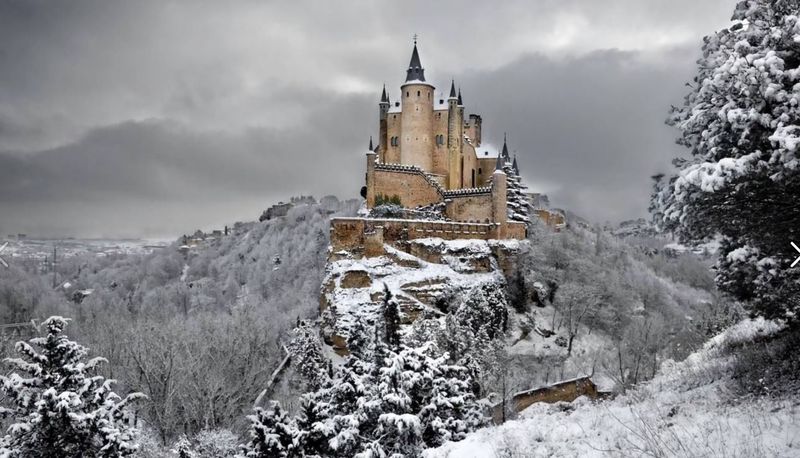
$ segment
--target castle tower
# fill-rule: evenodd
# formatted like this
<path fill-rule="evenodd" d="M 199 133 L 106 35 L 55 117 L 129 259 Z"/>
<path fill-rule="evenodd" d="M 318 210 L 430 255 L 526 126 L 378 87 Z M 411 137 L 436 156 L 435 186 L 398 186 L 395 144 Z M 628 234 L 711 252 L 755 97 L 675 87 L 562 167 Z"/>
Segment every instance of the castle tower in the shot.
<path fill-rule="evenodd" d="M 401 99 L 402 107 L 400 145 L 400 162 L 403 164 L 419 166 L 423 171 L 433 171 L 433 155 L 434 143 L 432 125 L 433 127 L 433 108 L 434 86 L 425 81 L 424 69 L 421 64 L 415 38 L 414 46 L 405 82 L 401 87 Z"/>
<path fill-rule="evenodd" d="M 492 211 L 493 221 L 498 224 L 501 229 L 500 237 L 504 236 L 502 230 L 507 222 L 507 176 L 503 169 L 505 163 L 502 156 L 498 156 L 495 169 L 492 178 Z"/>
<path fill-rule="evenodd" d="M 388 146 L 388 127 L 387 123 L 388 119 L 388 111 L 390 106 L 390 102 L 386 90 L 385 84 L 384 84 L 381 97 L 379 104 L 379 128 L 378 151 L 378 156 L 379 162 L 386 163 L 386 153 Z"/>
<path fill-rule="evenodd" d="M 460 89 L 457 96 L 454 81 L 451 85 L 450 95 L 448 99 L 448 172 L 447 189 L 457 189 L 463 187 L 462 178 L 463 159 L 462 156 L 463 131 L 463 108 L 460 103 Z"/>

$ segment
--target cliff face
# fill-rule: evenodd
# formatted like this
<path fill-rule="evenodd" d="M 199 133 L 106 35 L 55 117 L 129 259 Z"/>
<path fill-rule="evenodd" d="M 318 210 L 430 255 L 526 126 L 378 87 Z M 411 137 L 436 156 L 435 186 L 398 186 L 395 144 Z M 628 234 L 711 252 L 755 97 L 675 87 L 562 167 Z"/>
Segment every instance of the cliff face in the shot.
<path fill-rule="evenodd" d="M 323 317 L 322 333 L 325 340 L 340 355 L 347 354 L 346 343 L 349 329 L 357 319 L 368 325 L 376 323 L 380 316 L 386 287 L 399 303 L 402 324 L 410 324 L 419 316 L 440 316 L 446 313 L 443 309 L 445 296 L 459 293 L 488 282 L 505 284 L 505 275 L 512 269 L 514 256 L 522 242 L 514 240 L 446 240 L 435 238 L 424 238 L 383 245 L 381 256 L 368 257 L 362 254 L 365 250 L 339 251 L 330 254 L 320 300 L 320 311 Z"/>

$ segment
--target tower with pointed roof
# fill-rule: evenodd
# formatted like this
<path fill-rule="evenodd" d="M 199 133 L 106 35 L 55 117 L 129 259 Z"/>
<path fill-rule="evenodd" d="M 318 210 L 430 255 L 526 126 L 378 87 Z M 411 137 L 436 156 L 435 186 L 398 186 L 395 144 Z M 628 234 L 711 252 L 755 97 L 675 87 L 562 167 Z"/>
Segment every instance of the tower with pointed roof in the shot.
<path fill-rule="evenodd" d="M 452 78 L 448 92 L 438 94 L 425 71 L 421 58 L 420 49 L 415 38 L 404 80 L 400 87 L 400 97 L 392 103 L 385 85 L 381 90 L 379 106 L 379 129 L 377 159 L 380 163 L 417 167 L 444 189 L 452 190 L 483 187 L 491 184 L 494 163 L 500 153 L 482 145 L 482 117 L 473 113 L 467 116 L 463 93 Z"/>
<path fill-rule="evenodd" d="M 433 172 L 433 150 L 434 146 L 433 119 L 433 102 L 435 87 L 426 81 L 417 46 L 415 42 L 405 81 L 401 86 L 401 120 L 402 132 L 400 136 L 400 163 L 416 166 L 425 171 Z"/>

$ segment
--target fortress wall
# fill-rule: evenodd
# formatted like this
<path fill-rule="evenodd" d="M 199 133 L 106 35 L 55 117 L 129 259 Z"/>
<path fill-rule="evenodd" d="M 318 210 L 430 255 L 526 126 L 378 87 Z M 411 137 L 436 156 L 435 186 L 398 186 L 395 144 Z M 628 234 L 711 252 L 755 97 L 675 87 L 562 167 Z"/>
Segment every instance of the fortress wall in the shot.
<path fill-rule="evenodd" d="M 503 229 L 504 233 L 502 238 L 511 239 L 517 239 L 521 240 L 527 238 L 527 226 L 525 223 L 517 221 L 509 221 Z"/>
<path fill-rule="evenodd" d="M 448 218 L 458 221 L 492 221 L 492 197 L 488 192 L 483 194 L 457 196 L 448 196 L 446 200 L 446 207 L 445 212 Z"/>
<path fill-rule="evenodd" d="M 560 213 L 552 211 L 545 209 L 535 209 L 534 212 L 536 216 L 548 226 L 554 228 L 558 229 L 566 223 L 564 216 Z"/>
<path fill-rule="evenodd" d="M 376 169 L 374 172 L 374 190 L 375 196 L 380 194 L 386 197 L 391 197 L 395 195 L 400 196 L 402 205 L 407 208 L 413 208 L 439 202 L 443 199 L 436 188 L 431 185 L 421 173 L 410 171 L 393 171 Z"/>
<path fill-rule="evenodd" d="M 366 244 L 374 245 L 378 242 L 375 237 L 382 234 L 383 243 L 388 243 L 425 238 L 440 238 L 445 240 L 474 239 L 488 240 L 496 237 L 496 225 L 492 224 L 459 222 L 445 222 L 418 220 L 381 219 L 355 218 L 333 218 L 331 222 L 331 245 L 334 253 L 342 250 L 351 251 L 363 251 Z"/>

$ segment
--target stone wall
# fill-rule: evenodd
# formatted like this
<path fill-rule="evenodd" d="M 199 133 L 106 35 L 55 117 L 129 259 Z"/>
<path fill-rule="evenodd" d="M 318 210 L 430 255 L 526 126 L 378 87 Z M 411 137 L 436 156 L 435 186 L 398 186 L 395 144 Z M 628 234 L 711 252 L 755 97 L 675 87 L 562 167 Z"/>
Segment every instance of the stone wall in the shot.
<path fill-rule="evenodd" d="M 554 228 L 557 230 L 561 228 L 566 224 L 566 220 L 563 214 L 558 212 L 545 209 L 535 209 L 534 211 L 535 215 L 549 227 Z"/>
<path fill-rule="evenodd" d="M 410 208 L 428 205 L 442 201 L 442 196 L 439 190 L 418 170 L 406 167 L 398 166 L 396 170 L 387 170 L 386 164 L 376 165 L 372 179 L 374 189 L 368 189 L 368 207 L 374 206 L 374 198 L 370 201 L 370 192 L 374 196 L 382 195 L 386 197 L 399 196 L 403 207 Z M 368 177 L 368 188 L 370 183 Z"/>
<path fill-rule="evenodd" d="M 571 402 L 581 396 L 586 396 L 592 399 L 598 399 L 598 392 L 594 383 L 587 377 L 579 378 L 559 383 L 546 387 L 518 393 L 513 396 L 505 405 L 506 414 L 505 418 L 508 419 L 510 415 L 520 412 L 534 403 L 543 402 L 549 403 L 562 402 Z M 492 408 L 492 417 L 496 424 L 502 423 L 503 419 L 503 404 L 501 403 Z"/>
<path fill-rule="evenodd" d="M 492 209 L 492 198 L 490 192 L 469 194 L 467 193 L 460 195 L 447 195 L 446 200 L 446 208 L 445 212 L 447 217 L 453 220 L 465 220 L 472 221 L 489 222 L 493 220 Z"/>
<path fill-rule="evenodd" d="M 331 245 L 334 253 L 342 250 L 354 252 L 360 252 L 364 250 L 366 245 L 370 245 L 371 254 L 376 255 L 373 248 L 380 243 L 376 238 L 379 234 L 383 243 L 391 243 L 422 238 L 440 238 L 446 240 L 471 239 L 479 239 L 486 240 L 493 239 L 497 233 L 497 226 L 493 224 L 456 222 L 444 222 L 417 220 L 350 218 L 333 218 L 331 222 Z"/>

